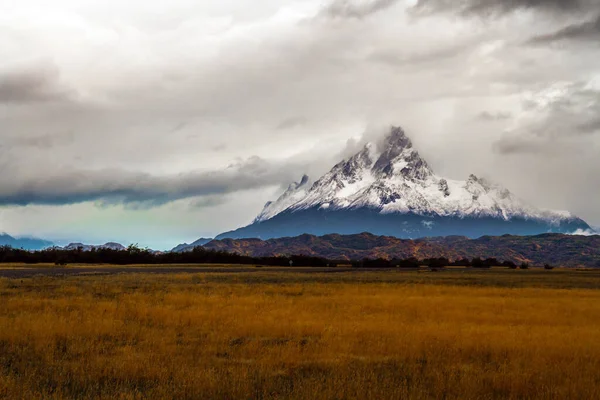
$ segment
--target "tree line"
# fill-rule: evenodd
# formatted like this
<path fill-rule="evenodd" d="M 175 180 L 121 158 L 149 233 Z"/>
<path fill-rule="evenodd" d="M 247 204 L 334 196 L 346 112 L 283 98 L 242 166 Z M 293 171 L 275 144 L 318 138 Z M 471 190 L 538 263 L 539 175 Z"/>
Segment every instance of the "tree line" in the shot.
<path fill-rule="evenodd" d="M 495 258 L 489 258 L 483 259 L 478 257 L 471 259 L 464 258 L 459 260 L 452 261 L 444 257 L 436 258 L 419 259 L 412 257 L 405 259 L 367 259 L 351 261 L 343 260 L 332 260 L 322 257 L 299 255 L 263 257 L 255 257 L 222 251 L 209 250 L 199 246 L 188 252 L 156 252 L 133 245 L 124 250 L 120 250 L 105 248 L 95 248 L 85 251 L 81 248 L 70 250 L 55 248 L 38 251 L 31 251 L 4 246 L 0 247 L 0 263 L 24 263 L 28 264 L 53 263 L 57 265 L 80 264 L 108 264 L 123 265 L 146 264 L 229 264 L 279 266 L 335 267 L 341 264 L 350 265 L 355 268 L 417 268 L 424 266 L 437 269 L 452 266 L 457 266 L 479 268 L 489 268 L 493 266 L 503 266 L 514 269 L 519 268 L 526 269 L 530 265 L 524 264 L 518 265 L 511 261 L 500 261 Z M 552 268 L 546 264 L 547 269 Z"/>
<path fill-rule="evenodd" d="M 331 263 L 325 258 L 300 255 L 268 257 L 254 257 L 214 250 L 207 250 L 199 246 L 188 252 L 168 252 L 162 253 L 140 248 L 133 245 L 124 250 L 120 250 L 105 248 L 95 248 L 85 251 L 81 248 L 69 250 L 54 248 L 37 251 L 32 251 L 17 249 L 7 246 L 0 247 L 0 263 L 24 263 L 28 264 L 53 263 L 57 265 L 80 264 L 108 264 L 123 265 L 146 264 L 236 264 L 276 266 L 326 266 Z"/>
<path fill-rule="evenodd" d="M 422 266 L 426 266 L 435 269 L 456 266 L 461 267 L 484 268 L 488 268 L 500 266 L 506 267 L 512 269 L 527 269 L 531 266 L 527 263 L 522 263 L 518 265 L 512 261 L 500 261 L 495 258 L 488 258 L 484 259 L 477 257 L 470 259 L 464 258 L 454 261 L 444 257 L 434 258 L 419 259 L 413 257 L 405 259 L 386 259 L 382 258 L 374 259 L 366 259 L 352 262 L 353 267 L 362 268 L 418 268 Z M 553 269 L 550 265 L 546 264 L 543 266 L 547 269 Z"/>

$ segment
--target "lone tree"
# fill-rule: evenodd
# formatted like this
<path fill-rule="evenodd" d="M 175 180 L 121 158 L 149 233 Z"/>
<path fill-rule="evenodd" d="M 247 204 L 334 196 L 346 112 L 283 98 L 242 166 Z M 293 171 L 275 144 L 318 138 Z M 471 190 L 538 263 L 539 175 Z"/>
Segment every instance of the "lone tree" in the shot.
<path fill-rule="evenodd" d="M 473 268 L 483 268 L 484 266 L 484 264 L 480 257 L 476 257 L 475 259 L 474 257 L 471 263 L 471 264 Z"/>

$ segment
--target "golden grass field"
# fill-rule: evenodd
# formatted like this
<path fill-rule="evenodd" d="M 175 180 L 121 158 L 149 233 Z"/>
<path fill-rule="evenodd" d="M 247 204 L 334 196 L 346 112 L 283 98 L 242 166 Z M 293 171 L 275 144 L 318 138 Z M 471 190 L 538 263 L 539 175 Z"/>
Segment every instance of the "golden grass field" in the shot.
<path fill-rule="evenodd" d="M 367 399 L 600 399 L 600 273 L 594 271 L 536 270 L 449 271 L 428 273 L 394 271 L 326 274 L 272 273 L 266 268 L 255 273 L 155 275 L 137 274 L 17 279 L 0 279 L 0 398 L 31 399 L 213 399 Z"/>

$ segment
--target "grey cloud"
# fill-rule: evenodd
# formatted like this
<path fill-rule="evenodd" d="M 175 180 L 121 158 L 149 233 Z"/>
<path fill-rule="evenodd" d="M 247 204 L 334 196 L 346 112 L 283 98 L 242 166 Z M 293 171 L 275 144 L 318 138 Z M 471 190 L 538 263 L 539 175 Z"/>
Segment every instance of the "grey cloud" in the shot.
<path fill-rule="evenodd" d="M 17 147 L 46 149 L 50 149 L 58 146 L 62 146 L 74 143 L 75 135 L 73 131 L 67 131 L 65 132 L 61 132 L 54 134 L 46 134 L 34 136 L 17 137 L 10 139 L 11 138 L 6 139 L 5 143 L 8 143 L 8 147 Z"/>
<path fill-rule="evenodd" d="M 224 204 L 226 201 L 226 195 L 207 195 L 203 196 L 193 199 L 190 204 L 190 207 L 195 208 L 209 208 L 218 206 Z"/>
<path fill-rule="evenodd" d="M 533 44 L 545 44 L 565 40 L 577 40 L 588 41 L 595 40 L 600 41 L 600 15 L 595 20 L 587 21 L 571 25 L 552 33 L 536 36 L 529 40 L 528 43 Z"/>
<path fill-rule="evenodd" d="M 426 14 L 445 12 L 455 13 L 463 15 L 476 15 L 487 16 L 503 14 L 520 9 L 536 9 L 557 12 L 567 12 L 580 11 L 591 8 L 598 7 L 597 3 L 593 0 L 459 0 L 420 0 L 413 8 L 414 12 Z"/>
<path fill-rule="evenodd" d="M 297 127 L 306 125 L 308 121 L 306 118 L 302 117 L 290 117 L 280 122 L 276 127 L 277 130 L 283 130 L 292 129 Z"/>
<path fill-rule="evenodd" d="M 524 139 L 517 136 L 505 136 L 493 144 L 493 150 L 498 154 L 504 155 L 523 154 L 537 154 L 557 151 L 557 146 L 540 140 Z"/>
<path fill-rule="evenodd" d="M 44 176 L 23 176 L 18 170 L 8 171 L 0 178 L 0 205 L 22 205 L 37 204 L 50 205 L 73 204 L 90 201 L 99 201 L 99 205 L 125 204 L 134 209 L 149 208 L 180 199 L 210 195 L 218 195 L 282 184 L 291 180 L 295 175 L 296 168 L 289 166 L 275 166 L 255 156 L 246 160 L 238 160 L 222 170 L 181 174 L 169 176 L 159 176 L 116 169 L 90 170 L 61 170 L 48 173 Z"/>
<path fill-rule="evenodd" d="M 370 60 L 382 63 L 394 67 L 410 65 L 422 66 L 422 64 L 429 64 L 457 58 L 464 54 L 465 51 L 472 50 L 472 43 L 453 45 L 441 49 L 419 53 L 412 53 L 408 54 L 404 53 L 400 53 L 396 50 L 382 50 L 375 52 L 369 56 Z"/>
<path fill-rule="evenodd" d="M 32 102 L 59 101 L 69 100 L 72 96 L 72 92 L 60 83 L 60 74 L 57 68 L 51 65 L 37 65 L 11 69 L 12 70 L 0 70 L 0 103 L 25 103 Z"/>
<path fill-rule="evenodd" d="M 223 143 L 224 144 L 219 144 L 213 147 L 212 146 L 212 150 L 216 152 L 220 152 L 225 150 L 227 149 L 227 145 Z"/>
<path fill-rule="evenodd" d="M 188 122 L 182 122 L 178 123 L 172 128 L 170 132 L 175 133 L 173 132 L 178 132 L 184 129 L 188 126 Z"/>
<path fill-rule="evenodd" d="M 506 120 L 511 119 L 512 115 L 510 113 L 506 112 L 491 112 L 485 111 L 477 115 L 477 119 L 484 121 L 495 121 Z"/>
<path fill-rule="evenodd" d="M 320 15 L 332 18 L 350 18 L 361 19 L 390 8 L 399 2 L 399 0 L 334 0 L 323 9 Z"/>
<path fill-rule="evenodd" d="M 577 130 L 583 134 L 591 134 L 600 132 L 600 117 L 597 117 L 583 123 L 577 126 Z M 598 111 L 600 112 L 600 107 Z"/>
<path fill-rule="evenodd" d="M 493 149 L 497 154 L 540 153 L 552 154 L 584 151 L 588 143 L 585 138 L 600 133 L 600 91 L 586 86 L 581 83 L 576 83 L 560 88 L 551 88 L 547 91 L 538 94 L 532 98 L 523 101 L 523 116 L 514 129 L 508 132 L 494 144 Z"/>

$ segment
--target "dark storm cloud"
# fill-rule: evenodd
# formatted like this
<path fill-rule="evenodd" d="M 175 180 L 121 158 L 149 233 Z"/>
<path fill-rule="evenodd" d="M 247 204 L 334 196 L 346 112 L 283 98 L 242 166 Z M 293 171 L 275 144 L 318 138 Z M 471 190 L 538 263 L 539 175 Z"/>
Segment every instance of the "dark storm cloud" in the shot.
<path fill-rule="evenodd" d="M 53 205 L 72 204 L 90 201 L 100 201 L 100 204 L 128 204 L 135 208 L 149 208 L 180 199 L 210 195 L 220 195 L 245 190 L 277 185 L 290 181 L 293 177 L 296 169 L 288 166 L 275 166 L 257 157 L 253 157 L 247 160 L 236 162 L 224 170 L 181 174 L 170 176 L 158 176 L 115 169 L 108 169 L 92 171 L 78 170 L 49 172 L 44 176 L 24 176 L 17 171 L 6 171 L 0 179 L 0 205 L 18 205 L 41 204 Z"/>
<path fill-rule="evenodd" d="M 447 12 L 465 15 L 478 15 L 485 16 L 502 14 L 521 9 L 536 9 L 555 12 L 565 12 L 580 11 L 599 6 L 595 0 L 420 0 L 413 10 L 419 13 L 430 14 L 430 13 Z"/>
<path fill-rule="evenodd" d="M 600 15 L 594 20 L 592 20 L 574 24 L 561 29 L 553 33 L 536 36 L 529 40 L 529 44 L 545 44 L 565 40 L 600 41 Z"/>
<path fill-rule="evenodd" d="M 361 19 L 392 7 L 400 1 L 398 0 L 369 0 L 365 1 L 347 0 L 334 0 L 321 11 L 320 16 L 324 16 L 332 18 L 350 18 Z"/>
<path fill-rule="evenodd" d="M 60 72 L 53 66 L 41 66 L 21 68 L 16 68 L 6 71 L 0 70 L 0 103 L 21 103 L 66 100 L 73 94 L 60 83 Z"/>

